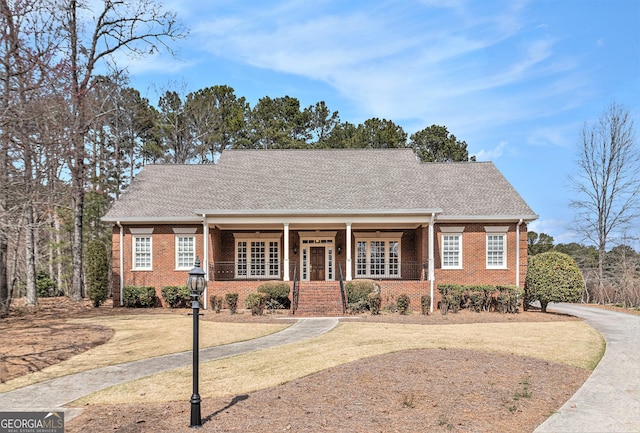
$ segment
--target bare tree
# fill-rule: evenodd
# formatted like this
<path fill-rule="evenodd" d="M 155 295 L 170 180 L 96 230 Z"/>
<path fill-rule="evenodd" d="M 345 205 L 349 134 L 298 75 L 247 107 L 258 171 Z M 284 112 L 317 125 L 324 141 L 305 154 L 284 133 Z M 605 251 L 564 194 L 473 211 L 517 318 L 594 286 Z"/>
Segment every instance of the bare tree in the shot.
<path fill-rule="evenodd" d="M 164 41 L 181 37 L 184 33 L 177 21 L 174 13 L 165 11 L 161 5 L 152 0 L 140 0 L 135 2 L 106 0 L 99 2 L 86 2 L 79 0 L 61 0 L 64 53 L 68 58 L 68 81 L 71 111 L 73 122 L 69 127 L 70 145 L 67 161 L 71 175 L 72 187 L 74 222 L 73 259 L 73 276 L 71 294 L 71 299 L 78 300 L 82 299 L 83 237 L 83 216 L 85 185 L 87 178 L 86 166 L 87 150 L 85 146 L 85 139 L 90 127 L 91 121 L 87 102 L 88 92 L 97 68 L 101 64 L 114 66 L 113 54 L 127 50 L 132 55 L 142 56 L 163 47 L 169 48 Z"/>
<path fill-rule="evenodd" d="M 613 102 L 595 124 L 585 123 L 581 132 L 576 174 L 570 178 L 577 196 L 570 204 L 577 210 L 575 227 L 583 237 L 594 243 L 598 250 L 598 277 L 600 290 L 604 290 L 604 265 L 607 243 L 614 234 L 621 233 L 629 227 L 634 219 L 640 215 L 640 154 L 635 137 L 633 121 L 627 109 Z"/>

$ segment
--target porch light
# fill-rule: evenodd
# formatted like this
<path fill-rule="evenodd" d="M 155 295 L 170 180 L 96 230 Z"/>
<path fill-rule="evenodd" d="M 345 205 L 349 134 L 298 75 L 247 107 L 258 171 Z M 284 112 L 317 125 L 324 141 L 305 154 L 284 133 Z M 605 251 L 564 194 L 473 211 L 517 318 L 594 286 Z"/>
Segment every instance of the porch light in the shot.
<path fill-rule="evenodd" d="M 337 252 L 339 256 L 342 252 L 342 245 L 340 244 L 338 244 L 337 248 Z"/>
<path fill-rule="evenodd" d="M 298 253 L 298 244 L 296 243 L 295 245 L 294 243 L 293 250 L 294 255 L 297 255 Z"/>
<path fill-rule="evenodd" d="M 205 273 L 201 268 L 200 258 L 196 257 L 195 266 L 189 272 L 187 284 L 192 299 L 193 333 L 193 393 L 190 400 L 191 406 L 191 428 L 197 428 L 202 426 L 201 413 L 201 400 L 198 389 L 199 375 L 199 307 L 200 309 L 199 299 L 203 292 L 206 286 Z"/>

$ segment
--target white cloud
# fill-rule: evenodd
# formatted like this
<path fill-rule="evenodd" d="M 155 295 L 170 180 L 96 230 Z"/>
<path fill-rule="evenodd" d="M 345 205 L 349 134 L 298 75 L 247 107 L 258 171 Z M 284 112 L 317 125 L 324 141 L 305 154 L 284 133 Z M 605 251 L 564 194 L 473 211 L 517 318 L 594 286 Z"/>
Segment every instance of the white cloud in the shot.
<path fill-rule="evenodd" d="M 544 233 L 553 237 L 555 245 L 560 244 L 565 244 L 575 242 L 581 243 L 579 235 L 575 231 L 570 230 L 571 224 L 567 221 L 552 219 L 540 219 L 530 223 L 528 226 L 528 231 L 533 231 L 539 234 Z"/>
<path fill-rule="evenodd" d="M 488 150 L 483 149 L 477 152 L 475 156 L 478 161 L 493 161 L 501 157 L 505 148 L 507 145 L 507 141 L 501 141 L 495 148 Z"/>

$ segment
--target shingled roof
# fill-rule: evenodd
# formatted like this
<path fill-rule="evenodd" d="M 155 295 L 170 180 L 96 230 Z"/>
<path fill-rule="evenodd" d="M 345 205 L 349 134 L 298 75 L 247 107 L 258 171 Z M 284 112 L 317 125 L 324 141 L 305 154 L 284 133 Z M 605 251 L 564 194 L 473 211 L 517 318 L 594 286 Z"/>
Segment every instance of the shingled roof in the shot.
<path fill-rule="evenodd" d="M 123 195 L 117 200 L 104 218 L 106 222 L 127 221 L 201 221 L 201 215 L 264 214 L 294 214 L 299 215 L 412 213 L 437 212 L 439 219 L 493 219 L 522 218 L 529 221 L 538 217 L 493 164 L 488 162 L 460 163 L 419 163 L 411 149 L 349 149 L 319 150 L 226 150 L 216 165 L 151 165 L 144 167 Z"/>

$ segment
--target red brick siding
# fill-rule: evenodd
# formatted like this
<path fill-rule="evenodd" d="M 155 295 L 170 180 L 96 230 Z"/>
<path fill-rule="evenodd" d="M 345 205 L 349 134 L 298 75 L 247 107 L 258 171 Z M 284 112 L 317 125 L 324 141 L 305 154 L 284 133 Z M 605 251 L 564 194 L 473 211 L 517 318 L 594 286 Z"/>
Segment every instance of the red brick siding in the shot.
<path fill-rule="evenodd" d="M 204 261 L 203 225 L 146 225 L 124 226 L 123 256 L 124 260 L 124 285 L 148 285 L 156 287 L 157 296 L 161 299 L 162 286 L 185 284 L 188 277 L 188 271 L 175 271 L 175 240 L 174 227 L 196 227 L 196 254 Z M 439 299 L 437 284 L 449 283 L 466 284 L 515 284 L 516 254 L 520 253 L 520 285 L 524 284 L 527 266 L 527 224 L 520 224 L 520 247 L 516 247 L 516 224 L 510 224 L 507 236 L 507 269 L 494 270 L 486 269 L 486 224 L 466 224 L 463 233 L 463 270 L 441 269 L 441 244 L 442 234 L 437 223 L 434 232 L 434 261 L 435 267 L 434 306 Z M 430 291 L 430 281 L 410 281 L 382 280 L 383 293 L 383 307 L 394 301 L 398 295 L 405 293 L 411 297 L 411 310 L 420 311 L 420 297 Z M 153 271 L 132 271 L 132 244 L 131 227 L 155 228 L 152 234 L 152 249 Z M 428 227 L 421 227 L 414 230 L 403 230 L 401 241 L 401 262 L 428 263 Z M 235 250 L 233 232 L 212 228 L 209 232 L 209 262 L 222 261 L 234 262 Z M 261 281 L 245 280 L 241 281 L 208 281 L 209 294 L 223 295 L 232 292 L 240 294 L 238 307 L 243 309 L 246 296 L 256 290 Z M 120 228 L 114 225 L 112 244 L 113 251 L 112 274 L 112 289 L 114 305 L 119 305 L 120 275 Z M 336 245 L 342 245 L 343 252 L 335 257 L 341 265 L 346 276 L 346 230 L 339 230 L 336 234 Z M 295 264 L 299 262 L 299 254 L 293 255 L 293 247 L 299 243 L 298 231 L 290 229 L 289 238 L 291 275 Z M 352 237 L 352 258 L 356 255 L 354 239 Z M 355 260 L 352 260 L 352 275 L 355 276 Z M 209 267 L 203 261 L 202 266 L 206 271 Z M 464 224 L 451 224 L 458 227 Z M 298 268 L 298 280 L 301 273 Z"/>
<path fill-rule="evenodd" d="M 204 256 L 203 225 L 137 225 L 124 227 L 123 255 L 124 259 L 124 286 L 132 285 L 137 286 L 153 286 L 156 290 L 156 296 L 163 302 L 161 294 L 162 287 L 173 285 L 185 285 L 188 278 L 188 270 L 175 270 L 175 239 L 174 228 L 195 227 L 196 254 L 202 260 Z M 131 270 L 133 257 L 131 228 L 150 228 L 153 227 L 152 240 L 152 270 L 136 271 Z M 119 274 L 119 262 L 114 259 L 119 255 L 119 241 L 120 231 L 119 227 L 114 226 L 112 237 L 113 243 L 114 260 L 112 269 Z M 119 278 L 113 277 L 113 289 L 114 305 L 119 305 L 120 296 Z"/>

